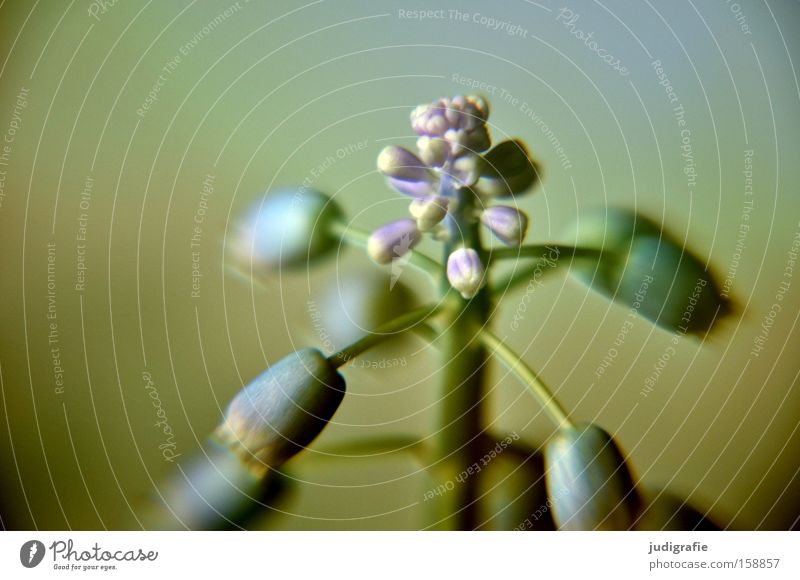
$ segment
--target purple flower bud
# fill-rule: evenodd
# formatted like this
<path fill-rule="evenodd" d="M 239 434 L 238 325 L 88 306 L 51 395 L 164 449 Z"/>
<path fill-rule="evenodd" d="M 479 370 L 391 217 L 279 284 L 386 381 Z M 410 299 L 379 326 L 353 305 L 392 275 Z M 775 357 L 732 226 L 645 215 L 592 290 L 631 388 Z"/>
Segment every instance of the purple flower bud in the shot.
<path fill-rule="evenodd" d="M 449 122 L 444 118 L 444 113 L 446 106 L 443 98 L 431 104 L 418 105 L 411 113 L 410 117 L 412 129 L 419 135 L 424 136 L 442 136 L 449 127 Z"/>
<path fill-rule="evenodd" d="M 525 213 L 513 207 L 505 206 L 494 206 L 483 211 L 480 217 L 481 223 L 489 229 L 505 244 L 511 246 L 519 246 L 524 239 L 527 231 L 528 223 L 528 219 Z"/>
<path fill-rule="evenodd" d="M 387 181 L 390 186 L 397 191 L 405 195 L 416 198 L 425 198 L 436 193 L 434 183 L 426 181 L 414 181 L 391 178 L 387 178 Z"/>
<path fill-rule="evenodd" d="M 407 181 L 430 181 L 432 177 L 432 173 L 426 164 L 414 154 L 403 147 L 395 146 L 388 146 L 382 150 L 377 159 L 377 166 L 380 172 L 391 178 Z"/>
<path fill-rule="evenodd" d="M 420 231 L 428 231 L 432 229 L 444 219 L 448 211 L 449 199 L 441 196 L 432 196 L 427 198 L 417 199 L 411 202 L 409 209 L 410 213 L 416 220 L 417 226 Z"/>
<path fill-rule="evenodd" d="M 405 218 L 385 224 L 373 232 L 369 238 L 367 248 L 368 253 L 373 260 L 380 264 L 388 264 L 394 259 L 402 256 L 412 249 L 420 240 L 421 236 L 414 219 Z"/>
<path fill-rule="evenodd" d="M 404 148 L 396 146 L 390 146 L 383 149 L 378 157 L 377 166 L 380 172 L 387 176 L 389 184 L 399 192 L 417 198 L 426 196 L 434 193 L 437 177 L 425 163 L 411 152 Z"/>
<path fill-rule="evenodd" d="M 450 145 L 443 139 L 434 137 L 422 136 L 417 139 L 416 143 L 422 160 L 428 165 L 432 167 L 441 167 L 446 162 L 450 152 Z"/>
<path fill-rule="evenodd" d="M 486 282 L 485 275 L 485 270 L 480 258 L 475 250 L 470 248 L 459 248 L 451 253 L 447 262 L 447 276 L 453 288 L 459 291 L 464 298 L 470 298 L 474 297 Z"/>
<path fill-rule="evenodd" d="M 489 112 L 487 102 L 478 96 L 457 96 L 452 99 L 440 99 L 428 105 L 420 105 L 411 114 L 411 122 L 413 130 L 420 136 L 437 137 L 443 138 L 450 143 L 452 153 L 458 154 L 465 150 L 482 151 L 489 147 L 488 133 L 485 125 Z"/>
<path fill-rule="evenodd" d="M 454 160 L 452 168 L 452 175 L 462 186 L 470 186 L 476 183 L 480 175 L 479 170 L 479 160 L 476 155 L 466 154 Z"/>

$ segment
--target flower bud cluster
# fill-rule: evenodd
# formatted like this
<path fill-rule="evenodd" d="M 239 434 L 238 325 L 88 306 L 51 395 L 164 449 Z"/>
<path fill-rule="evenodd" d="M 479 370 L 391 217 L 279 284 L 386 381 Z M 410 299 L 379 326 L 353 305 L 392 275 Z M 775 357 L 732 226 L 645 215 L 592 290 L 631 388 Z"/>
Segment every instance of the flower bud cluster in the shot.
<path fill-rule="evenodd" d="M 387 264 L 409 252 L 422 240 L 423 234 L 429 233 L 438 239 L 447 239 L 453 246 L 459 246 L 452 225 L 457 222 L 459 227 L 479 222 L 495 235 L 502 244 L 514 247 L 521 245 L 526 235 L 529 221 L 525 213 L 511 205 L 489 205 L 493 198 L 514 196 L 530 188 L 538 178 L 537 167 L 519 141 L 504 141 L 483 155 L 492 146 L 487 125 L 489 105 L 483 98 L 470 95 L 438 100 L 415 108 L 411 114 L 411 127 L 418 136 L 416 153 L 399 146 L 388 146 L 378 155 L 377 166 L 393 189 L 412 198 L 409 208 L 410 217 L 393 221 L 375 230 L 369 240 L 368 253 L 378 263 Z M 477 251 L 471 248 L 457 247 L 448 258 L 447 273 L 450 284 L 466 298 L 474 296 L 486 282 L 485 268 Z"/>

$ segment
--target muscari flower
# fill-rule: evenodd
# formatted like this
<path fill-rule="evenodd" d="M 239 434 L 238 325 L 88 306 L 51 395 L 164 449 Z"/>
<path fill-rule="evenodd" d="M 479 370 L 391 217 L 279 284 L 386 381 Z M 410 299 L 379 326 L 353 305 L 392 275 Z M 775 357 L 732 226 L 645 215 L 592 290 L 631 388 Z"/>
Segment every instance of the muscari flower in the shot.
<path fill-rule="evenodd" d="M 447 214 L 450 201 L 448 198 L 438 195 L 434 195 L 426 198 L 414 199 L 409 206 L 409 211 L 416 221 L 416 225 L 419 230 L 423 232 L 432 230 L 438 224 L 442 221 Z"/>
<path fill-rule="evenodd" d="M 417 154 L 401 146 L 389 146 L 382 150 L 377 161 L 378 170 L 386 176 L 388 184 L 397 191 L 412 198 L 409 208 L 412 219 L 399 220 L 383 226 L 374 232 L 369 241 L 369 253 L 376 262 L 386 264 L 408 252 L 420 241 L 424 231 L 456 243 L 457 228 L 448 228 L 456 215 L 462 224 L 478 220 L 505 245 L 519 246 L 525 238 L 528 222 L 527 216 L 517 208 L 506 206 L 487 207 L 493 198 L 515 196 L 530 188 L 538 180 L 538 170 L 522 143 L 515 140 L 504 141 L 488 151 L 491 143 L 487 126 L 489 107 L 485 100 L 477 96 L 458 96 L 415 107 L 411 114 L 411 127 L 417 135 Z M 474 287 L 476 279 L 483 281 L 483 266 L 478 255 L 462 252 L 451 261 L 459 273 L 449 280 L 465 296 L 474 295 L 481 286 Z M 464 291 L 453 283 L 454 278 L 463 286 Z"/>
<path fill-rule="evenodd" d="M 457 96 L 451 99 L 444 98 L 415 108 L 411 115 L 411 127 L 423 140 L 417 143 L 421 150 L 425 150 L 433 143 L 434 150 L 447 149 L 454 155 L 466 152 L 478 152 L 489 148 L 490 140 L 486 124 L 489 113 L 488 103 L 482 97 L 471 95 L 469 96 Z M 441 155 L 437 158 L 444 164 L 446 157 Z"/>
<path fill-rule="evenodd" d="M 387 223 L 375 230 L 368 240 L 367 251 L 370 257 L 379 264 L 389 264 L 392 260 L 405 254 L 420 241 L 421 235 L 414 220 L 406 218 Z"/>
<path fill-rule="evenodd" d="M 486 280 L 484 267 L 477 252 L 471 248 L 458 248 L 449 255 L 447 263 L 447 276 L 451 286 L 461 293 L 463 297 L 468 299 L 474 297 L 483 286 Z"/>
<path fill-rule="evenodd" d="M 506 206 L 493 206 L 483 211 L 480 217 L 481 223 L 489 229 L 505 244 L 511 246 L 520 246 L 526 234 L 528 225 L 528 218 L 526 214 L 517 208 Z"/>

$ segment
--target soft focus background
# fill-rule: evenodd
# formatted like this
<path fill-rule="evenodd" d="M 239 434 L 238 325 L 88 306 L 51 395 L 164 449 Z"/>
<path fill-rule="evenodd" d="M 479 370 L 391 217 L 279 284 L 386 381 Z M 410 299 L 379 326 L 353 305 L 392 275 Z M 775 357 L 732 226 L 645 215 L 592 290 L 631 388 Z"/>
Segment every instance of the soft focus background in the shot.
<path fill-rule="evenodd" d="M 617 436 L 646 486 L 665 487 L 735 529 L 787 529 L 800 515 L 798 340 L 800 213 L 798 192 L 800 5 L 790 1 L 748 2 L 454 2 L 267 1 L 203 2 L 5 0 L 0 5 L 0 387 L 0 514 L 5 528 L 138 528 L 139 505 L 206 438 L 230 397 L 254 374 L 296 347 L 317 345 L 342 330 L 341 299 L 350 315 L 359 308 L 348 275 L 364 281 L 379 270 L 355 250 L 343 251 L 314 271 L 274 274 L 253 282 L 224 268 L 224 239 L 239 216 L 268 190 L 301 182 L 336 196 L 355 225 L 373 227 L 406 209 L 374 170 L 376 155 L 386 143 L 412 143 L 407 117 L 413 105 L 476 89 L 491 99 L 493 135 L 522 137 L 543 167 L 543 184 L 519 204 L 533 216 L 529 241 L 551 241 L 581 210 L 606 205 L 634 208 L 659 222 L 711 264 L 740 310 L 704 340 L 682 337 L 672 353 L 668 334 L 639 319 L 622 345 L 613 344 L 628 313 L 561 274 L 533 294 L 518 332 L 509 328 L 526 290 L 506 296 L 495 326 L 549 382 L 577 419 L 596 422 Z M 283 529 L 418 529 L 425 525 L 423 496 L 431 482 L 411 455 L 339 458 L 324 452 L 342 441 L 388 435 L 426 437 L 434 432 L 438 394 L 435 354 L 410 339 L 366 356 L 365 361 L 398 360 L 388 369 L 347 368 L 348 396 L 324 436 L 288 466 L 297 484 L 293 495 L 264 526 Z M 516 434 L 537 447 L 553 428 L 515 379 L 496 366 L 491 379 L 492 432 Z M 410 271 L 402 282 L 421 295 L 427 288 Z M 440 10 L 422 19 L 415 10 Z"/>

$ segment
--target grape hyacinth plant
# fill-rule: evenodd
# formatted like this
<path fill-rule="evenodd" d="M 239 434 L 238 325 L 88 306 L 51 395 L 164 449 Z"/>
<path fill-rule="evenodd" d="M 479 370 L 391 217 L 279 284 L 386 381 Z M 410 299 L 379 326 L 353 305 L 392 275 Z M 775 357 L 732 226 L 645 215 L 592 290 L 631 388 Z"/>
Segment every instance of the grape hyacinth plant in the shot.
<path fill-rule="evenodd" d="M 603 209 L 581 215 L 567 233 L 574 244 L 524 245 L 530 219 L 515 202 L 538 183 L 541 170 L 520 140 L 507 140 L 492 146 L 488 125 L 489 103 L 479 96 L 456 96 L 416 107 L 411 113 L 411 127 L 417 136 L 415 152 L 399 146 L 386 146 L 377 157 L 377 166 L 391 188 L 409 197 L 409 214 L 367 233 L 346 224 L 337 202 L 322 193 L 281 191 L 267 195 L 228 238 L 229 259 L 250 275 L 260 275 L 321 260 L 342 243 L 362 247 L 376 264 L 393 267 L 401 263 L 425 272 L 434 284 L 430 303 L 409 309 L 329 357 L 311 347 L 289 354 L 248 384 L 231 402 L 204 455 L 195 459 L 168 485 L 149 523 L 154 527 L 244 527 L 252 515 L 264 512 L 286 487 L 278 469 L 313 441 L 334 415 L 346 392 L 342 366 L 373 347 L 410 331 L 434 345 L 440 358 L 441 392 L 437 400 L 439 423 L 426 465 L 436 482 L 454 482 L 436 505 L 428 528 L 473 530 L 478 529 L 714 529 L 706 517 L 664 491 L 642 489 L 613 435 L 595 424 L 577 424 L 536 372 L 492 330 L 494 314 L 504 294 L 542 273 L 542 262 L 556 257 L 548 271 L 568 268 L 577 278 L 611 300 L 636 309 L 636 313 L 674 334 L 702 335 L 731 309 L 704 263 L 663 231 L 656 223 L 625 209 Z M 490 436 L 485 402 L 487 365 L 499 361 L 528 388 L 557 428 L 541 454 L 515 441 Z M 415 249 L 426 236 L 442 244 L 441 262 Z M 473 477 L 461 477 L 488 454 L 497 458 Z M 514 266 L 501 275 L 495 271 L 501 262 Z M 483 243 L 489 234 L 501 245 Z"/>

